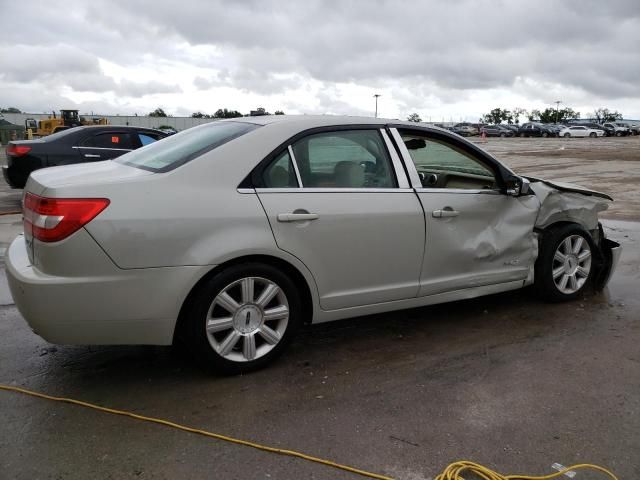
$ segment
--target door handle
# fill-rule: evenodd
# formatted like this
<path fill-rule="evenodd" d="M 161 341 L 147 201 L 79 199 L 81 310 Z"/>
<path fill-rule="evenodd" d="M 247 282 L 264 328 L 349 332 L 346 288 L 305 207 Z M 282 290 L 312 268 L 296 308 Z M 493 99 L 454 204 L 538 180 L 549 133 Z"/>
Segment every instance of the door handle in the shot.
<path fill-rule="evenodd" d="M 97 154 L 84 154 L 84 157 L 87 158 L 101 158 L 101 156 Z"/>
<path fill-rule="evenodd" d="M 459 215 L 459 212 L 450 208 L 444 208 L 446 209 L 436 210 L 432 211 L 432 216 L 435 218 L 442 218 L 455 217 Z"/>
<path fill-rule="evenodd" d="M 280 222 L 288 222 L 309 221 L 319 219 L 319 215 L 314 213 L 282 213 L 277 215 L 277 220 Z"/>

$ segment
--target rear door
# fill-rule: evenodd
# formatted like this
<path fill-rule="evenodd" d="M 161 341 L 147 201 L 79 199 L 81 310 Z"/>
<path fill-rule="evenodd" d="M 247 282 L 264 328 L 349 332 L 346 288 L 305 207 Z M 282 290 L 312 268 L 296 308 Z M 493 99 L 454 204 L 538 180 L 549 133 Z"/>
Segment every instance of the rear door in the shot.
<path fill-rule="evenodd" d="M 389 140 L 385 130 L 369 129 L 329 130 L 311 134 L 299 139 L 278 152 L 261 174 L 260 187 L 256 189 L 266 212 L 278 246 L 301 260 L 311 270 L 317 285 L 321 306 L 325 311 L 411 298 L 417 295 L 424 245 L 425 224 L 423 210 L 417 197 L 410 187 L 396 152 L 388 148 Z"/>
<path fill-rule="evenodd" d="M 76 147 L 80 152 L 82 162 L 86 162 L 107 160 L 115 158 L 134 149 L 139 144 L 137 138 L 132 136 L 128 131 L 118 130 L 112 130 L 106 131 L 101 129 L 94 132 L 92 131 L 80 141 Z"/>

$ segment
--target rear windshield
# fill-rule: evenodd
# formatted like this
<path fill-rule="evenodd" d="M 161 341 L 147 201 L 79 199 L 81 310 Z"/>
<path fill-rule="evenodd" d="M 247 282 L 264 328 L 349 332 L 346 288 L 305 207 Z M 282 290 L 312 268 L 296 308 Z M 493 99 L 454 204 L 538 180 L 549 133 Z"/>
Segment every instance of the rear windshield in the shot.
<path fill-rule="evenodd" d="M 172 170 L 207 152 L 212 150 L 258 127 L 257 125 L 241 122 L 224 122 L 212 123 L 194 127 L 123 155 L 113 161 L 153 172 L 164 172 Z"/>

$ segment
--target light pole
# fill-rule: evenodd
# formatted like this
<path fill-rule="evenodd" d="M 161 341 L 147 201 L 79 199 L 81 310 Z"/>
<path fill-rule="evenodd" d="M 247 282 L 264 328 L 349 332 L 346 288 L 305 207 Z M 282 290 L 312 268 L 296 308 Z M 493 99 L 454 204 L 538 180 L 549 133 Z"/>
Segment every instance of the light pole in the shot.
<path fill-rule="evenodd" d="M 375 98 L 375 118 L 377 118 L 378 110 L 378 97 L 382 96 L 380 95 L 382 94 L 375 94 L 373 95 Z"/>
<path fill-rule="evenodd" d="M 562 103 L 562 102 L 558 100 L 558 101 L 553 102 L 556 103 L 556 124 L 558 123 L 559 111 L 559 104 Z"/>

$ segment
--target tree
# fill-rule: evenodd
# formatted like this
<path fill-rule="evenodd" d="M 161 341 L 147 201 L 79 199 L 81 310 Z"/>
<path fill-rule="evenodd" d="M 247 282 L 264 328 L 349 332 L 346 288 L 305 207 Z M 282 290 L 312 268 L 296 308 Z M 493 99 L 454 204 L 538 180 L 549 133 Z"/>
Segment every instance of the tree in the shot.
<path fill-rule="evenodd" d="M 225 108 L 223 109 L 218 109 L 211 118 L 231 118 L 242 117 L 243 115 L 239 112 L 236 110 L 229 110 Z"/>
<path fill-rule="evenodd" d="M 412 113 L 407 117 L 407 121 L 414 122 L 422 122 L 422 120 L 418 114 L 416 113 Z"/>
<path fill-rule="evenodd" d="M 274 113 L 274 115 L 285 115 L 284 111 L 280 110 L 276 110 Z"/>
<path fill-rule="evenodd" d="M 519 107 L 516 107 L 512 109 L 512 117 L 508 121 L 509 124 L 515 123 L 517 126 L 519 123 L 519 118 L 522 114 L 526 116 L 528 112 L 524 109 Z"/>
<path fill-rule="evenodd" d="M 10 107 L 6 108 L 2 108 L 0 109 L 0 113 L 22 113 L 21 110 L 18 109 L 14 107 Z"/>
<path fill-rule="evenodd" d="M 153 111 L 148 114 L 149 117 L 167 117 L 167 115 L 161 107 L 158 107 Z"/>
<path fill-rule="evenodd" d="M 489 124 L 499 124 L 504 121 L 508 121 L 512 119 L 511 112 L 508 110 L 499 108 L 495 108 L 488 113 L 484 115 L 481 119 L 482 122 Z"/>
<path fill-rule="evenodd" d="M 580 118 L 580 112 L 576 112 L 571 108 L 567 107 L 562 109 L 557 110 L 553 108 L 547 108 L 542 111 L 536 109 L 532 110 L 528 117 L 529 117 L 529 121 L 538 121 L 544 123 L 558 123 L 569 120 Z"/>
<path fill-rule="evenodd" d="M 197 112 L 192 113 L 191 117 L 194 118 L 207 118 L 208 116 L 199 111 Z"/>
<path fill-rule="evenodd" d="M 623 119 L 623 115 L 617 111 L 612 112 L 606 108 L 599 108 L 594 111 L 594 117 L 597 123 L 615 122 L 615 121 Z"/>

